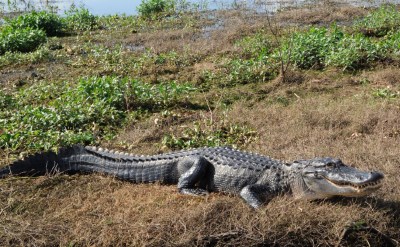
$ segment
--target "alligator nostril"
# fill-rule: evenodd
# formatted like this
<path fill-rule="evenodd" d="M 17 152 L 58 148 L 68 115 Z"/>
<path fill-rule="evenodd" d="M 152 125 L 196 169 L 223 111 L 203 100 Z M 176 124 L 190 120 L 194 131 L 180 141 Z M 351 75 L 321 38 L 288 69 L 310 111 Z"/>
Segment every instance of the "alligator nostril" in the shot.
<path fill-rule="evenodd" d="M 379 180 L 384 178 L 384 175 L 382 173 L 378 172 L 371 172 L 371 179 L 374 180 Z"/>

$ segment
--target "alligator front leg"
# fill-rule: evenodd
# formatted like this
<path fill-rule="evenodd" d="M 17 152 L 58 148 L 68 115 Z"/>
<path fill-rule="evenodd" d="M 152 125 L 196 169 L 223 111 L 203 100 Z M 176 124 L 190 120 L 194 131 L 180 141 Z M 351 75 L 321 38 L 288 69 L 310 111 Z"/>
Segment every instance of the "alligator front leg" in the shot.
<path fill-rule="evenodd" d="M 208 195 L 207 187 L 210 188 L 212 179 L 211 164 L 207 160 L 202 157 L 198 156 L 193 157 L 187 157 L 180 161 L 178 165 L 179 169 L 185 171 L 180 177 L 179 181 L 177 186 L 180 193 L 184 194 L 195 195 Z"/>
<path fill-rule="evenodd" d="M 240 192 L 241 197 L 250 205 L 254 208 L 258 208 L 264 204 L 268 203 L 275 195 L 274 191 L 267 185 L 256 184 L 252 184 L 252 185 L 245 186 Z"/>

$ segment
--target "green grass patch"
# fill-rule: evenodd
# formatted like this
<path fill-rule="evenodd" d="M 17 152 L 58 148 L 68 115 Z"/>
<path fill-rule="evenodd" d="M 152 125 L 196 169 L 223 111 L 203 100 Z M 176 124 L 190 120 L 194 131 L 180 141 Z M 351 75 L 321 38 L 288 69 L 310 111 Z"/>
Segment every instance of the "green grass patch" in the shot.
<path fill-rule="evenodd" d="M 186 94 L 193 89 L 190 85 L 179 85 L 173 82 L 156 85 L 152 85 L 128 78 L 104 77 L 81 78 L 75 87 L 67 83 L 55 84 L 38 84 L 11 95 L 0 93 L 0 103 L 2 107 L 0 111 L 0 148 L 32 150 L 41 150 L 74 143 L 92 143 L 96 141 L 96 137 L 103 137 L 110 136 L 119 127 L 123 124 L 129 112 L 134 111 L 164 109 L 178 101 L 182 95 Z"/>

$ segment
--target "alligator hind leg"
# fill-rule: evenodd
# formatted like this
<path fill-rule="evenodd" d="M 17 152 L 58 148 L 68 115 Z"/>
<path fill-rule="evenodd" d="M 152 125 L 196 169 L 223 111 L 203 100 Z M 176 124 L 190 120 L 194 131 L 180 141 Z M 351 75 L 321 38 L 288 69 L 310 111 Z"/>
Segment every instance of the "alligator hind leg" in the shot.
<path fill-rule="evenodd" d="M 254 208 L 257 208 L 264 204 L 266 204 L 274 195 L 271 190 L 267 185 L 253 184 L 251 185 L 245 186 L 240 192 L 241 197 L 251 206 Z"/>
<path fill-rule="evenodd" d="M 188 157 L 182 160 L 178 164 L 178 168 L 182 174 L 179 179 L 178 185 L 177 185 L 179 192 L 183 194 L 196 195 L 208 195 L 207 187 L 210 188 L 212 179 L 211 165 L 205 158 L 198 156 L 193 157 Z"/>

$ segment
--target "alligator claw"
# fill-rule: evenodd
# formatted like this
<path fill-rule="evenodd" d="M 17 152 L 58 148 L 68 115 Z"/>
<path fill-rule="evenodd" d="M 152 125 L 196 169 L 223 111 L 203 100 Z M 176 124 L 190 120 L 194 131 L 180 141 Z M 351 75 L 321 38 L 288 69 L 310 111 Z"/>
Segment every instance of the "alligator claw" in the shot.
<path fill-rule="evenodd" d="M 181 188 L 179 192 L 182 194 L 184 194 L 196 196 L 205 196 L 209 194 L 210 193 L 206 190 L 197 188 L 192 189 L 184 188 L 182 190 Z"/>

